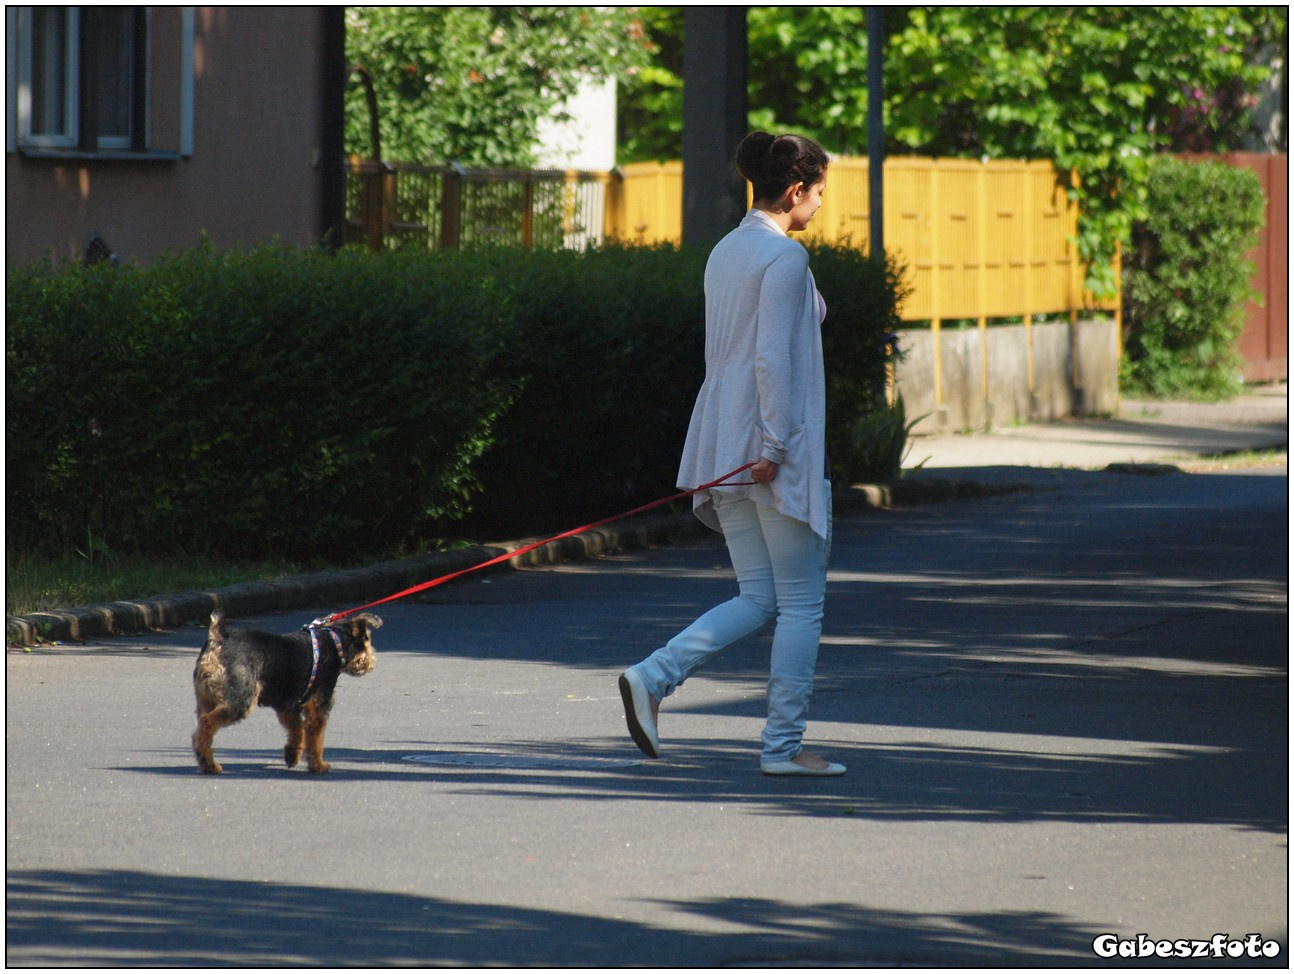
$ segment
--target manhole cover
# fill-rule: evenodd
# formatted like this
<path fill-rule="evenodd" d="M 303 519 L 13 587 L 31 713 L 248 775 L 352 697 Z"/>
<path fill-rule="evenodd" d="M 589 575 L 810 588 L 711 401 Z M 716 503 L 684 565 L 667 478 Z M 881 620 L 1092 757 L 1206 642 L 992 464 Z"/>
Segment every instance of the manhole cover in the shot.
<path fill-rule="evenodd" d="M 642 763 L 641 759 L 629 758 L 574 757 L 552 757 L 478 752 L 474 753 L 434 753 L 406 755 L 404 761 L 440 766 L 498 768 L 540 770 L 602 770 L 637 766 Z"/>

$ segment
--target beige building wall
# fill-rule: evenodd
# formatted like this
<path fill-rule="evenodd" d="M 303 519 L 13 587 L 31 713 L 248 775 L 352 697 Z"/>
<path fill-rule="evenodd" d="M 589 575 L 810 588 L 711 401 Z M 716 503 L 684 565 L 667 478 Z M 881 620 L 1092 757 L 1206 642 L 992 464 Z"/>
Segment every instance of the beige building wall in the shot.
<path fill-rule="evenodd" d="M 49 257 L 58 261 L 81 260 L 90 234 L 98 232 L 122 261 L 140 261 L 197 245 L 203 233 L 218 247 L 248 246 L 276 239 L 291 245 L 311 245 L 319 240 L 322 204 L 317 158 L 321 139 L 322 18 L 318 7 L 249 7 L 150 7 L 149 12 L 149 150 L 143 157 L 101 158 L 37 157 L 14 146 L 11 133 L 6 153 L 6 260 L 20 264 Z M 184 54 L 191 35 L 191 57 Z"/>

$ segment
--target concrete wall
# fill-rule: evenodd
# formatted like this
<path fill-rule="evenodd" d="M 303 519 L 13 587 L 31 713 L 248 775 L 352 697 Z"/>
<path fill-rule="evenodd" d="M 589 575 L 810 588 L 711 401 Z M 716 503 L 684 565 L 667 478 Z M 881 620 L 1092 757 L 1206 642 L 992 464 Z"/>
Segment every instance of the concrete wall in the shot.
<path fill-rule="evenodd" d="M 1046 421 L 1073 415 L 1114 414 L 1118 403 L 1119 334 L 1115 320 L 1080 320 L 1076 325 L 1057 323 L 949 330 L 910 329 L 900 332 L 900 346 L 905 356 L 897 368 L 897 385 L 910 420 L 922 417 L 914 429 L 922 434 L 998 427 L 1021 421 Z"/>
<path fill-rule="evenodd" d="M 19 150 L 6 152 L 6 258 L 19 264 L 41 259 L 81 260 L 88 236 L 97 231 L 122 260 L 146 260 L 169 251 L 194 247 L 204 231 L 216 246 L 248 246 L 278 238 L 291 246 L 317 243 L 322 229 L 322 192 L 316 158 L 321 140 L 322 19 L 319 7 L 224 7 L 194 7 L 191 59 L 183 51 L 182 7 L 150 7 L 150 147 L 153 157 L 41 157 Z M 192 82 L 191 147 L 181 140 L 183 69 L 191 61 Z"/>

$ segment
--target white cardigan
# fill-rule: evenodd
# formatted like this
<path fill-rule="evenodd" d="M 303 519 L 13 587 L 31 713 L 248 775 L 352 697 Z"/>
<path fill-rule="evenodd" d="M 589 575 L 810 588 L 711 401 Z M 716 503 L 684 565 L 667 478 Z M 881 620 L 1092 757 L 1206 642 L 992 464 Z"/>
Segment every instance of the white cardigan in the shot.
<path fill-rule="evenodd" d="M 691 490 L 762 456 L 781 465 L 776 477 L 768 484 L 725 488 L 808 524 L 822 539 L 828 537 L 830 517 L 830 485 L 826 477 L 825 424 L 825 380 L 821 334 L 821 307 L 804 246 L 788 237 L 768 215 L 752 208 L 738 225 L 713 248 L 705 270 L 706 375 L 695 404 L 679 470 L 678 487 Z M 720 531 L 708 490 L 694 495 L 694 512 L 707 526 Z M 745 473 L 734 480 L 749 481 Z"/>

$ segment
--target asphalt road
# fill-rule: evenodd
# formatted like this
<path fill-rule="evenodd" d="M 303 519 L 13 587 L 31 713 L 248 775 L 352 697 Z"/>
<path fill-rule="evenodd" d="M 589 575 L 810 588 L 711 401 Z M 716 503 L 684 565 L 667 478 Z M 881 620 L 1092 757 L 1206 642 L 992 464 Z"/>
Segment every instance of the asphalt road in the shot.
<path fill-rule="evenodd" d="M 215 738 L 224 776 L 198 775 L 188 744 L 193 725 L 192 663 L 203 634 L 197 628 L 7 654 L 7 962 L 11 965 L 277 965 L 732 966 L 747 965 L 1146 966 L 1096 957 L 1096 938 L 1206 941 L 1218 934 L 1278 942 L 1279 956 L 1222 963 L 1288 967 L 1288 482 L 1282 469 L 1162 476 L 1052 470 L 1046 490 L 880 511 L 838 521 L 809 743 L 851 769 L 843 779 L 768 779 L 757 773 L 767 635 L 736 645 L 664 705 L 661 761 L 643 760 L 625 734 L 615 675 L 731 589 L 722 546 L 709 538 L 592 561 L 467 580 L 382 608 L 378 669 L 360 680 L 343 678 L 328 738 L 329 775 L 282 768 L 280 726 L 266 710 Z M 343 605 L 239 622 L 286 631 Z"/>

